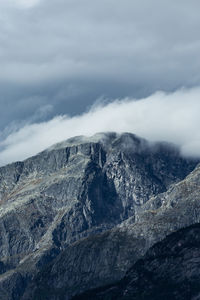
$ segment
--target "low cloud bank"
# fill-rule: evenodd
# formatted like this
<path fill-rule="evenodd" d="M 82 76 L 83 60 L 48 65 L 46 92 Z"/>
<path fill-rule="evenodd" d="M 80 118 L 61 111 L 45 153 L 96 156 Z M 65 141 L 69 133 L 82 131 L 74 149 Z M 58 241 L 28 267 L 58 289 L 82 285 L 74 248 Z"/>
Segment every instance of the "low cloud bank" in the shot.
<path fill-rule="evenodd" d="M 66 115 L 58 116 L 47 122 L 31 124 L 25 126 L 19 130 L 8 135 L 0 144 L 0 165 L 4 165 L 11 162 L 27 158 L 41 151 L 55 143 L 59 142 L 73 136 L 80 135 L 90 136 L 98 132 L 114 131 L 119 132 L 132 132 L 151 141 L 165 141 L 174 143 L 180 146 L 183 154 L 191 156 L 200 157 L 200 119 L 199 115 L 200 109 L 200 87 L 192 89 L 182 89 L 173 93 L 168 93 L 158 92 L 147 98 L 139 100 L 133 99 L 121 99 L 105 105 L 99 105 L 93 106 L 87 113 L 73 117 L 69 117 Z"/>

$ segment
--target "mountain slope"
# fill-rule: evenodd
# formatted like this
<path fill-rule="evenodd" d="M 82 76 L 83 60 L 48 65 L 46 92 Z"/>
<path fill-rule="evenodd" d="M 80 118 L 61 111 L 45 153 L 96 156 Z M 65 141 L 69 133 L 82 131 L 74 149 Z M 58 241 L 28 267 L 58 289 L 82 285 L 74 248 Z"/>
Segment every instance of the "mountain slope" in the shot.
<path fill-rule="evenodd" d="M 180 230 L 166 237 L 163 241 L 156 244 L 151 248 L 147 252 L 142 259 L 138 260 L 121 281 L 114 285 L 107 287 L 91 291 L 73 298 L 73 300 L 87 300 L 91 299 L 104 300 L 118 300 L 122 299 L 131 300 L 149 300 L 170 299 L 174 300 L 191 299 L 200 299 L 200 225 L 199 223 Z"/>
<path fill-rule="evenodd" d="M 105 233 L 84 239 L 70 246 L 64 251 L 48 266 L 37 275 L 30 286 L 27 289 L 24 299 L 32 299 L 36 300 L 43 299 L 54 299 L 58 300 L 71 298 L 72 296 L 96 287 L 111 284 L 123 277 L 128 269 L 144 256 L 150 247 L 163 239 L 168 235 L 182 228 L 195 224 L 200 223 L 200 165 L 198 165 L 192 173 L 184 180 L 170 187 L 168 191 L 149 200 L 144 206 L 144 211 L 140 214 L 135 224 L 131 218 L 120 225 Z M 158 203 L 158 198 L 160 205 L 155 209 L 154 205 Z M 149 202 L 151 207 L 149 210 Z"/>
<path fill-rule="evenodd" d="M 163 143 L 152 144 L 131 134 L 126 133 L 121 135 L 113 133 L 95 135 L 91 138 L 77 137 L 56 145 L 29 159 L 0 168 L 0 272 L 0 299 L 20 299 L 28 283 L 37 272 L 49 266 L 54 260 L 59 262 L 59 258 L 66 252 L 69 259 L 65 264 L 79 267 L 78 259 L 80 249 L 83 253 L 80 257 L 87 266 L 87 246 L 94 250 L 94 275 L 99 272 L 100 282 L 94 277 L 94 286 L 121 278 L 130 266 L 140 254 L 135 246 L 137 244 L 146 251 L 148 247 L 143 245 L 147 243 L 145 239 L 136 235 L 128 244 L 120 241 L 127 241 L 132 233 L 124 222 L 121 227 L 113 228 L 125 221 L 134 223 L 136 218 L 142 218 L 142 213 L 146 208 L 144 204 L 152 197 L 167 190 L 172 183 L 180 181 L 193 170 L 197 161 L 181 157 L 178 149 L 171 145 Z M 74 281 L 73 276 L 77 277 L 78 269 L 72 267 L 74 274 L 70 280 L 69 289 L 76 290 L 76 283 L 80 284 L 81 276 Z M 93 273 L 83 268 L 83 272 L 87 272 L 89 277 L 85 276 L 86 283 L 84 288 L 80 287 L 80 291 L 87 288 Z M 116 274 L 108 274 L 120 252 L 120 258 L 116 270 Z M 105 263 L 105 272 L 101 270 L 101 264 L 96 264 L 99 254 L 101 263 Z M 109 244 L 105 251 L 101 253 L 101 245 L 104 241 Z M 98 233 L 111 229 L 99 237 Z M 136 253 L 131 260 L 129 255 Z M 112 258 L 113 248 L 116 252 Z M 108 254 L 108 260 L 104 259 Z M 123 269 L 120 260 L 124 265 Z"/>

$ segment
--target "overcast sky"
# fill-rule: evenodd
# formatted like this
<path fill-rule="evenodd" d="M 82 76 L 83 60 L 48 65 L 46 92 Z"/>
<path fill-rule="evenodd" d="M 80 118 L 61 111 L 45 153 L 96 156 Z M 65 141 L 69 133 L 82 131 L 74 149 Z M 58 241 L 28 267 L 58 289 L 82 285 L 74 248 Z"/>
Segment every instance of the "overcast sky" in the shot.
<path fill-rule="evenodd" d="M 200 6 L 200 0 L 100 0 L 0 0 L 0 131 L 0 150 L 7 138 L 25 127 L 43 122 L 50 122 L 53 118 L 63 115 L 70 117 L 83 114 L 91 110 L 91 106 L 110 103 L 120 98 L 124 104 L 128 98 L 141 103 L 143 99 L 161 90 L 171 94 L 175 91 L 184 91 L 188 96 L 194 87 L 196 91 L 200 85 L 200 20 L 199 16 Z M 195 93 L 194 111 L 199 100 L 199 92 Z"/>

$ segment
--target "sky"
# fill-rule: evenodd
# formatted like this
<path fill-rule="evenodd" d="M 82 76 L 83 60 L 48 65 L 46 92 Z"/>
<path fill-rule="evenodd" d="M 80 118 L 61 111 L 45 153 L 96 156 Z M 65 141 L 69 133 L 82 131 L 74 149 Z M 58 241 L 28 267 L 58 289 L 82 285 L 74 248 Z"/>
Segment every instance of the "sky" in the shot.
<path fill-rule="evenodd" d="M 199 16 L 200 4 L 199 0 L 116 0 L 0 0 L 0 161 L 1 165 L 33 155 L 47 147 L 53 143 L 74 135 L 83 134 L 92 134 L 96 131 L 130 131 L 153 140 L 160 139 L 176 143 L 182 147 L 183 152 L 196 155 L 200 153 L 198 129 L 200 125 L 197 116 L 200 100 L 200 20 Z M 51 134 L 42 132 L 41 128 L 48 131 L 52 128 Z M 143 114 L 144 106 L 148 108 L 148 113 Z M 148 126 L 154 122 L 157 126 Z M 144 124 L 148 124 L 145 131 Z M 172 123 L 176 130 L 172 130 Z"/>

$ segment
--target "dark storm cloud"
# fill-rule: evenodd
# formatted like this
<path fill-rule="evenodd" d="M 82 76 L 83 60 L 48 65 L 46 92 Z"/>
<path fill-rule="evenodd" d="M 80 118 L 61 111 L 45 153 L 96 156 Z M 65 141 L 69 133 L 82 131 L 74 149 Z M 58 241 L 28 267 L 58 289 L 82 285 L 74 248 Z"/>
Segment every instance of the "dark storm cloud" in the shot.
<path fill-rule="evenodd" d="M 32 122 L 47 121 L 56 115 L 63 114 L 74 115 L 86 111 L 93 102 L 99 99 L 106 99 L 110 101 L 119 98 L 129 97 L 140 98 L 145 97 L 159 90 L 171 92 L 183 87 L 189 88 L 200 85 L 200 61 L 199 57 L 200 49 L 200 20 L 199 16 L 200 2 L 196 0 L 175 0 L 171 1 L 147 0 L 48 0 L 1 0 L 0 5 L 0 92 L 1 116 L 0 120 L 1 138 L 14 128 L 16 129 Z"/>

